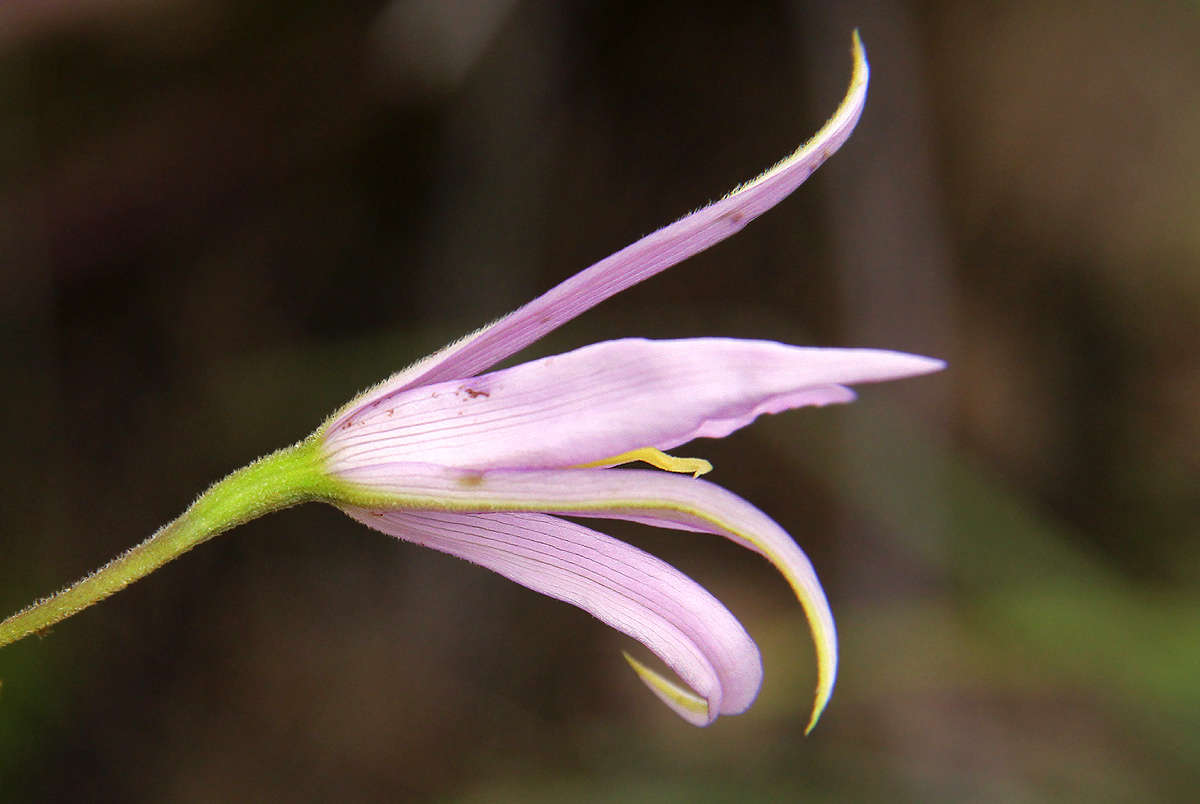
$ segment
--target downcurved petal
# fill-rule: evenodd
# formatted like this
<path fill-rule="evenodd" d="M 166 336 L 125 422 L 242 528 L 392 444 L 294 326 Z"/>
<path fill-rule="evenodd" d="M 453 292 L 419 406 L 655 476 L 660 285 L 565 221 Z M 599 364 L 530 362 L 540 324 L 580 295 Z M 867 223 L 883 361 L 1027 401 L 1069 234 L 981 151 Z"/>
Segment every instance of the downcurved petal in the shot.
<path fill-rule="evenodd" d="M 667 450 L 698 437 L 722 437 L 762 415 L 800 406 L 852 401 L 854 394 L 844 384 L 883 381 L 942 369 L 942 361 L 882 350 L 795 347 L 767 341 L 701 338 L 661 341 L 626 339 L 601 343 L 466 380 L 420 387 L 379 397 L 325 436 L 330 469 L 340 471 L 365 462 L 417 461 L 473 469 L 516 468 L 555 468 L 587 464 L 646 446 Z"/>
<path fill-rule="evenodd" d="M 837 637 L 830 608 L 810 562 L 789 535 L 761 511 L 732 493 L 706 481 L 654 471 L 610 469 L 572 469 L 552 471 L 509 471 L 472 472 L 425 464 L 366 465 L 340 474 L 346 485 L 338 491 L 338 500 L 374 510 L 541 511 L 570 515 L 610 517 L 654 522 L 721 535 L 764 556 L 784 575 L 802 605 L 814 638 L 818 669 L 814 707 L 807 729 L 811 730 L 831 697 L 837 669 Z"/>
<path fill-rule="evenodd" d="M 679 675 L 698 696 L 671 684 L 627 656 L 638 673 L 664 702 L 689 722 L 703 727 L 719 715 L 743 712 L 756 697 L 763 672 L 757 647 L 734 616 L 711 594 L 670 565 L 630 545 L 576 523 L 539 513 L 481 513 L 377 511 L 347 507 L 346 514 L 376 530 L 477 563 L 533 590 L 581 608 L 616 629 L 643 643 Z"/>
<path fill-rule="evenodd" d="M 511 355 L 613 295 L 656 274 L 729 237 L 791 193 L 847 140 L 862 112 L 870 73 L 860 39 L 855 31 L 852 51 L 854 63 L 849 90 L 833 117 L 804 145 L 755 179 L 736 188 L 725 197 L 653 233 L 598 262 L 506 316 L 396 374 L 354 400 L 330 418 L 330 428 L 336 428 L 345 414 L 353 416 L 360 401 L 400 389 L 436 382 L 473 376 Z"/>

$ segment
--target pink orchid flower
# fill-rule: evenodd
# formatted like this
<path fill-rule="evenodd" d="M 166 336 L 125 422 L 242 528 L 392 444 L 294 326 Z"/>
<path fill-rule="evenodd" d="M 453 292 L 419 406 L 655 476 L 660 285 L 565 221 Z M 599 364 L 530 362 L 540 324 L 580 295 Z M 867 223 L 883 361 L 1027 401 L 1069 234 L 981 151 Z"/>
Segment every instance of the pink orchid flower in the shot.
<path fill-rule="evenodd" d="M 718 201 L 609 256 L 511 314 L 378 385 L 342 408 L 319 431 L 328 470 L 354 488 L 362 504 L 341 506 L 350 516 L 377 530 L 478 563 L 542 594 L 574 604 L 644 644 L 686 683 L 686 689 L 627 656 L 635 671 L 662 700 L 688 722 L 705 726 L 719 715 L 743 712 L 757 695 L 763 673 L 757 647 L 736 619 L 705 589 L 652 555 L 561 516 L 616 518 L 721 535 L 768 558 L 787 579 L 801 602 L 815 638 L 819 671 L 811 729 L 832 693 L 837 663 L 836 633 L 830 609 L 810 562 L 786 532 L 756 508 L 723 488 L 693 477 L 711 468 L 702 460 L 673 458 L 664 452 L 699 437 L 722 438 L 764 413 L 853 400 L 848 384 L 896 379 L 941 369 L 940 361 L 882 350 L 801 348 L 770 342 L 711 338 L 668 341 L 628 339 L 601 343 L 484 375 L 476 375 L 607 298 L 733 234 L 794 190 L 845 141 L 860 115 L 867 85 L 867 66 L 856 37 L 854 75 L 848 95 L 837 113 L 811 141 L 767 172 Z M 636 460 L 682 474 L 606 468 Z"/>
<path fill-rule="evenodd" d="M 831 697 L 837 668 L 837 636 L 828 603 L 809 560 L 785 531 L 757 508 L 721 487 L 698 478 L 712 467 L 701 459 L 673 457 L 664 452 L 699 437 L 722 438 L 764 414 L 854 400 L 848 385 L 926 374 L 944 367 L 939 360 L 880 350 L 805 348 L 764 341 L 711 338 L 662 341 L 623 338 L 489 373 L 480 374 L 598 303 L 728 237 L 787 196 L 846 140 L 862 112 L 869 70 L 856 33 L 852 85 L 837 112 L 810 141 L 770 170 L 721 199 L 611 255 L 519 309 L 366 391 L 329 418 L 308 440 L 252 464 L 216 485 L 170 526 L 86 579 L 0 624 L 0 646 L 53 623 L 121 588 L 198 543 L 250 517 L 309 499 L 330 502 L 373 529 L 475 562 L 542 594 L 571 603 L 642 643 L 684 682 L 680 685 L 625 654 L 638 676 L 675 712 L 697 726 L 746 709 L 757 696 L 763 674 L 758 648 L 735 617 L 705 589 L 660 559 L 563 516 L 619 519 L 722 536 L 765 557 L 782 573 L 801 603 L 814 637 L 818 669 L 810 731 Z M 637 460 L 664 471 L 615 468 Z"/>

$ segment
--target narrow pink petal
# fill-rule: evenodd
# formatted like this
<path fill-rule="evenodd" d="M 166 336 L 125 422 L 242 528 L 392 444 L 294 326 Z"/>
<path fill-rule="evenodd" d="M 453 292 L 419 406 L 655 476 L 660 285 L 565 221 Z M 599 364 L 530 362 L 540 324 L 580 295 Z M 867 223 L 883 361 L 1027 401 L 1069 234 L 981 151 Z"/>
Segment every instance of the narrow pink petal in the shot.
<path fill-rule="evenodd" d="M 787 533 L 761 511 L 729 491 L 702 480 L 655 471 L 608 469 L 470 472 L 425 464 L 366 465 L 342 474 L 345 498 L 375 510 L 397 509 L 443 511 L 535 511 L 649 521 L 721 535 L 766 557 L 785 576 L 803 607 L 814 638 L 818 669 L 815 703 L 807 729 L 812 729 L 832 694 L 837 668 L 837 635 L 828 603 L 809 560 Z"/>
<path fill-rule="evenodd" d="M 477 563 L 537 592 L 575 605 L 645 645 L 669 666 L 708 703 L 704 713 L 673 707 L 681 716 L 697 725 L 708 725 L 720 714 L 744 712 L 756 696 L 763 675 L 758 650 L 739 622 L 716 598 L 675 568 L 634 547 L 579 524 L 540 513 L 481 513 L 373 511 L 346 507 L 347 514 L 376 530 Z"/>
<path fill-rule="evenodd" d="M 869 70 L 857 31 L 853 39 L 854 68 L 848 92 L 832 118 L 803 146 L 757 178 L 737 188 L 723 198 L 647 236 L 582 271 L 521 308 L 385 380 L 359 400 L 413 386 L 473 376 L 532 343 L 606 299 L 674 265 L 732 235 L 791 193 L 844 144 L 858 121 L 865 100 Z M 354 401 L 330 420 L 335 428 L 343 414 L 354 414 Z"/>
<path fill-rule="evenodd" d="M 567 467 L 590 463 L 642 447 L 669 449 L 697 437 L 721 437 L 751 422 L 756 416 L 801 406 L 851 401 L 855 395 L 842 384 L 887 380 L 941 369 L 941 361 L 888 351 L 794 347 L 766 341 L 706 338 L 668 341 L 629 339 L 600 343 L 467 380 L 420 387 L 379 397 L 325 436 L 330 469 L 340 471 L 365 462 L 417 461 L 471 469 Z"/>

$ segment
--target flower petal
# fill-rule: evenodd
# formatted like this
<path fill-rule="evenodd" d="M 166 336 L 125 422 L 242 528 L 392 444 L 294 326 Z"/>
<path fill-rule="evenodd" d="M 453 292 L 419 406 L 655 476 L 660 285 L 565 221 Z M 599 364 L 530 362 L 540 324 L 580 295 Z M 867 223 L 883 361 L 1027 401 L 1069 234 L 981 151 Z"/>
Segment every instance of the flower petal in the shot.
<path fill-rule="evenodd" d="M 804 348 L 763 341 L 705 338 L 663 341 L 628 339 L 604 342 L 467 380 L 432 385 L 381 396 L 325 436 L 330 469 L 340 471 L 365 462 L 417 461 L 471 469 L 518 468 L 558 468 L 591 463 L 647 446 L 667 450 L 698 437 L 723 437 L 761 415 L 799 406 L 851 401 L 855 395 L 841 384 L 893 379 L 941 369 L 942 361 L 881 350 Z"/>
<path fill-rule="evenodd" d="M 711 594 L 670 565 L 632 546 L 576 523 L 539 513 L 480 513 L 372 511 L 348 507 L 346 513 L 373 529 L 477 563 L 535 591 L 572 604 L 646 645 L 701 696 L 682 690 L 628 657 L 629 661 L 657 695 L 689 722 L 703 727 L 719 715 L 743 712 L 756 697 L 763 672 L 757 647 L 734 616 Z"/>
<path fill-rule="evenodd" d="M 589 267 L 519 309 L 396 374 L 351 402 L 331 419 L 331 427 L 337 427 L 343 415 L 353 415 L 357 401 L 404 388 L 473 376 L 516 352 L 613 295 L 656 274 L 729 237 L 791 193 L 846 141 L 858 120 L 865 100 L 869 70 L 857 31 L 853 38 L 853 73 L 848 92 L 832 118 L 804 145 L 755 179 L 736 188 L 725 197 L 645 237 Z"/>
<path fill-rule="evenodd" d="M 334 501 L 378 511 L 393 509 L 443 511 L 541 511 L 570 515 L 608 517 L 647 521 L 721 535 L 766 557 L 785 576 L 801 603 L 814 637 L 818 668 L 814 708 L 807 729 L 812 729 L 832 694 L 837 664 L 837 633 L 827 601 L 809 560 L 787 533 L 761 511 L 725 489 L 702 480 L 653 471 L 610 469 L 574 469 L 551 471 L 510 471 L 472 472 L 425 464 L 399 463 L 362 466 L 340 474 L 345 484 Z"/>

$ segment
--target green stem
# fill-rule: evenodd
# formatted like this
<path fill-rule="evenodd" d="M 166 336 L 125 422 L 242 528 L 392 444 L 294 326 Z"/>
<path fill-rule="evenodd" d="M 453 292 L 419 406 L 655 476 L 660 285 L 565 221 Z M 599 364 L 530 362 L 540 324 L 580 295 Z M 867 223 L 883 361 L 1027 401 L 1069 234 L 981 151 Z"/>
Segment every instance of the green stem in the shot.
<path fill-rule="evenodd" d="M 0 623 L 0 647 L 42 630 L 117 592 L 212 537 L 262 515 L 321 497 L 321 491 L 327 483 L 316 441 L 310 439 L 266 456 L 231 474 L 208 489 L 179 517 L 139 544 L 64 590 L 34 603 Z"/>

